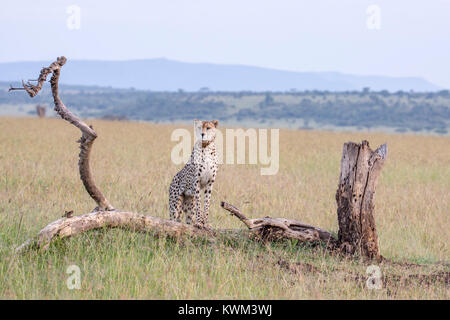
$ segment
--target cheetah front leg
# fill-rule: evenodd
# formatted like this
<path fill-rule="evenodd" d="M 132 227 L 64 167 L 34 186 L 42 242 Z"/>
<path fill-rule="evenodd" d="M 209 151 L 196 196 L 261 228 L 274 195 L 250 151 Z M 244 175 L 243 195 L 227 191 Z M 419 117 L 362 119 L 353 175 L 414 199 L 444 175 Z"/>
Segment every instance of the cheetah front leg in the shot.
<path fill-rule="evenodd" d="M 213 179 L 209 181 L 207 185 L 205 186 L 204 195 L 204 205 L 202 219 L 202 223 L 204 226 L 208 226 L 208 224 L 207 224 L 209 212 L 210 204 L 212 189 L 214 181 L 214 176 Z"/>
<path fill-rule="evenodd" d="M 195 222 L 195 226 L 196 225 L 200 227 L 203 227 L 204 222 L 203 224 L 201 205 L 200 183 L 200 182 L 201 181 L 197 180 L 194 185 L 195 185 L 194 205 Z"/>

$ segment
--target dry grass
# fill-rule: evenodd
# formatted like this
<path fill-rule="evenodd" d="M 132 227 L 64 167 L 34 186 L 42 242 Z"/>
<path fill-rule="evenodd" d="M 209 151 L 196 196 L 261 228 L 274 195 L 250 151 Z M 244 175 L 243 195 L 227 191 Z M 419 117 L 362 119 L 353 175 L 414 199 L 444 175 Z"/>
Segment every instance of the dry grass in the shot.
<path fill-rule="evenodd" d="M 436 279 L 426 284 L 413 277 L 408 281 L 389 282 L 382 290 L 368 290 L 365 285 L 366 264 L 328 256 L 325 251 L 287 243 L 267 246 L 253 243 L 220 243 L 213 245 L 196 241 L 176 242 L 121 230 L 100 230 L 56 243 L 45 253 L 32 252 L 20 257 L 12 256 L 12 249 L 48 223 L 58 218 L 68 209 L 79 215 L 91 211 L 95 205 L 83 188 L 78 176 L 77 160 L 79 131 L 60 119 L 0 118 L 0 298 L 212 298 L 285 299 L 322 298 L 341 299 L 373 298 L 420 299 L 436 298 L 449 299 L 449 283 Z M 376 218 L 382 254 L 389 259 L 422 264 L 418 266 L 392 264 L 380 266 L 384 275 L 390 278 L 407 274 L 449 273 L 448 265 L 435 263 L 450 261 L 450 139 L 446 137 L 280 130 L 280 170 L 276 176 L 261 176 L 258 165 L 221 165 L 213 193 L 210 216 L 214 227 L 243 227 L 240 223 L 220 208 L 219 203 L 224 200 L 239 207 L 250 217 L 270 215 L 296 219 L 337 232 L 335 194 L 343 142 L 367 139 L 373 148 L 387 141 L 389 150 L 388 159 L 379 181 L 376 198 Z M 169 154 L 175 143 L 170 141 L 170 134 L 177 126 L 119 122 L 91 121 L 99 136 L 94 146 L 92 166 L 97 183 L 115 207 L 168 218 L 168 186 L 172 177 L 180 167 L 172 164 Z M 67 290 L 65 269 L 71 264 L 77 264 L 82 270 L 82 290 Z M 307 264 L 314 267 L 294 269 L 285 266 L 298 263 Z"/>

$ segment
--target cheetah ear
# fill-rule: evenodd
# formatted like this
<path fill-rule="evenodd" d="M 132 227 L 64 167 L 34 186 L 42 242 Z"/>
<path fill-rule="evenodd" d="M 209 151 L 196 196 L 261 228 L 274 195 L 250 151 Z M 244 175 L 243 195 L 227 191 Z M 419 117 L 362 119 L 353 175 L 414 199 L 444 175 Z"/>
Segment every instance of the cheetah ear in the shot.
<path fill-rule="evenodd" d="M 217 128 L 219 121 L 217 120 L 213 120 L 212 122 L 216 128 Z"/>
<path fill-rule="evenodd" d="M 197 127 L 202 127 L 202 121 L 197 119 L 195 119 L 194 122 L 194 126 Z"/>
<path fill-rule="evenodd" d="M 201 139 L 202 125 L 202 121 L 195 119 L 194 122 L 194 128 L 195 140 Z"/>

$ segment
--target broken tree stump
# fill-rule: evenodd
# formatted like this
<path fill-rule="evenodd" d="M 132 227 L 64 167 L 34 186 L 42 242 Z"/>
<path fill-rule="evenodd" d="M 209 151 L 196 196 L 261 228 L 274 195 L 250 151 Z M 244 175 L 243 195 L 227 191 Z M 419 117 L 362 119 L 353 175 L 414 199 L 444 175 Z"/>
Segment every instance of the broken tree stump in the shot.
<path fill-rule="evenodd" d="M 45 118 L 46 112 L 46 108 L 45 106 L 37 105 L 36 108 L 36 112 L 38 117 L 41 118 Z"/>
<path fill-rule="evenodd" d="M 382 259 L 380 252 L 375 222 L 373 215 L 374 211 L 374 196 L 378 178 L 385 162 L 388 147 L 384 144 L 374 151 L 370 149 L 368 141 L 363 140 L 361 144 L 350 142 L 344 144 L 341 165 L 341 170 L 338 188 L 336 194 L 338 222 L 339 226 L 338 239 L 338 244 L 343 252 L 353 254 L 358 252 L 364 257 L 380 261 Z"/>

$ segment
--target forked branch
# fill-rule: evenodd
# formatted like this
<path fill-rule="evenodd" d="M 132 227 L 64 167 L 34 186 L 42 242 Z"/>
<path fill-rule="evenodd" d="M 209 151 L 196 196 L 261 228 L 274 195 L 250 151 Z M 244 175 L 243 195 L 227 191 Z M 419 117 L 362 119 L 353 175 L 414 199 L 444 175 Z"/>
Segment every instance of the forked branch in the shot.
<path fill-rule="evenodd" d="M 55 105 L 54 110 L 64 119 L 80 129 L 82 136 L 77 142 L 80 142 L 79 167 L 80 177 L 88 193 L 94 200 L 97 204 L 97 208 L 93 211 L 101 210 L 110 211 L 114 210 L 114 208 L 95 184 L 90 167 L 90 154 L 94 140 L 98 137 L 92 126 L 89 126 L 80 119 L 70 112 L 64 104 L 59 96 L 58 87 L 60 72 L 67 60 L 64 56 L 60 57 L 48 67 L 42 69 L 35 85 L 31 84 L 28 80 L 27 84 L 22 80 L 23 88 L 14 88 L 12 87 L 8 90 L 25 90 L 31 98 L 35 97 L 41 89 L 48 76 L 52 74 L 51 81 L 50 79 L 52 93 Z"/>
<path fill-rule="evenodd" d="M 50 223 L 39 232 L 37 236 L 26 241 L 15 250 L 20 253 L 32 248 L 46 250 L 53 240 L 66 238 L 80 234 L 90 230 L 105 228 L 121 228 L 141 232 L 148 232 L 156 235 L 167 236 L 177 238 L 186 237 L 207 239 L 213 241 L 221 237 L 232 238 L 236 240 L 256 236 L 256 239 L 267 241 L 285 239 L 293 239 L 303 242 L 311 242 L 324 241 L 328 243 L 335 243 L 330 233 L 321 229 L 296 221 L 279 218 L 248 219 L 235 207 L 222 201 L 222 207 L 233 214 L 246 224 L 249 230 L 239 229 L 216 229 L 200 228 L 190 225 L 165 219 L 132 212 L 114 211 L 98 211 L 76 216 L 72 216 L 70 211 L 62 218 Z"/>

